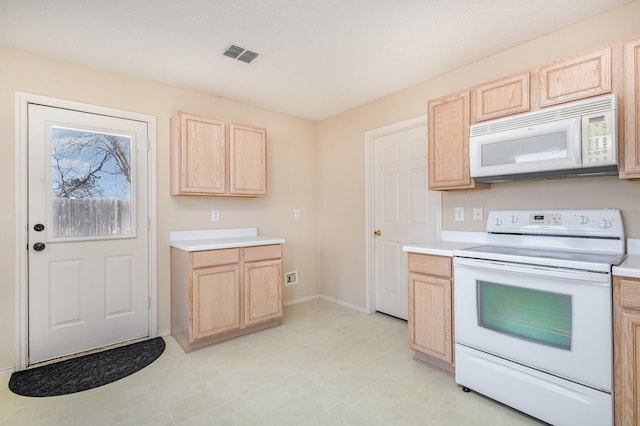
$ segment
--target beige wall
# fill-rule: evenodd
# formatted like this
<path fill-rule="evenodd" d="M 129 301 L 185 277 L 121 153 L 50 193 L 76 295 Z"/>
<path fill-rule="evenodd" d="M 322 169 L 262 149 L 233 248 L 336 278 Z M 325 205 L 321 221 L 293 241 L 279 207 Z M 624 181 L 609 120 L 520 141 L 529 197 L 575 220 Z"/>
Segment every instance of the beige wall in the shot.
<path fill-rule="evenodd" d="M 0 46 L 0 190 L 5 196 L 6 205 L 0 211 L 0 269 L 4 272 L 0 277 L 0 371 L 14 366 L 14 275 L 15 263 L 14 176 L 15 172 L 14 147 L 15 92 L 19 91 L 148 114 L 157 117 L 157 141 L 158 331 L 168 331 L 170 326 L 168 233 L 172 230 L 205 229 L 257 226 L 261 234 L 285 237 L 284 270 L 299 270 L 299 285 L 288 287 L 285 292 L 286 301 L 320 294 L 320 287 L 317 256 L 317 123 L 213 97 L 102 71 L 89 69 L 69 63 L 56 61 L 10 48 Z M 209 197 L 173 197 L 169 195 L 169 118 L 178 109 L 189 112 L 268 128 L 268 196 L 260 199 L 236 199 Z M 210 209 L 220 209 L 221 222 L 210 222 Z M 302 217 L 298 222 L 292 217 L 295 208 L 301 209 Z"/>
<path fill-rule="evenodd" d="M 320 122 L 318 131 L 320 180 L 318 199 L 320 232 L 319 237 L 323 290 L 323 294 L 362 308 L 366 305 L 365 262 L 364 148 L 363 135 L 367 130 L 426 114 L 426 100 L 447 94 L 489 81 L 551 61 L 578 54 L 611 42 L 640 34 L 640 2 L 635 2 L 508 50 L 363 106 Z M 616 178 L 594 179 L 590 178 L 547 182 L 496 184 L 490 190 L 449 192 L 443 194 L 443 230 L 483 231 L 485 223 L 470 222 L 472 206 L 481 206 L 485 209 L 542 207 L 553 208 L 586 207 L 616 207 L 622 209 L 628 236 L 640 238 L 640 182 L 620 181 Z M 467 221 L 453 222 L 453 208 L 465 207 Z"/>
<path fill-rule="evenodd" d="M 11 206 L 0 210 L 0 268 L 5 272 L 0 279 L 0 371 L 13 367 L 14 347 L 14 270 L 15 266 L 14 209 L 14 100 L 16 91 L 20 91 L 149 114 L 157 117 L 158 301 L 158 323 L 160 332 L 169 329 L 169 262 L 168 232 L 172 230 L 258 226 L 261 233 L 285 237 L 285 270 L 298 269 L 300 284 L 286 289 L 286 300 L 300 299 L 321 293 L 359 308 L 365 307 L 365 231 L 364 133 L 369 130 L 426 114 L 426 100 L 532 67 L 545 62 L 576 54 L 628 36 L 640 34 L 640 3 L 635 1 L 628 5 L 514 48 L 318 123 L 268 111 L 214 97 L 49 59 L 10 48 L 0 47 L 0 170 L 0 190 L 6 194 Z M 184 197 L 169 197 L 169 117 L 178 109 L 198 114 L 266 127 L 269 135 L 269 196 L 263 199 L 240 199 Z M 621 182 L 614 178 L 494 185 L 490 190 L 450 192 L 443 195 L 443 228 L 449 230 L 483 230 L 484 223 L 453 222 L 453 207 L 466 207 L 468 217 L 472 207 L 480 205 L 487 210 L 499 208 L 553 207 L 618 207 L 622 209 L 629 235 L 640 239 L 640 217 L 638 213 L 640 182 Z M 210 209 L 220 209 L 221 223 L 210 223 Z M 302 221 L 293 220 L 294 208 L 302 209 Z"/>

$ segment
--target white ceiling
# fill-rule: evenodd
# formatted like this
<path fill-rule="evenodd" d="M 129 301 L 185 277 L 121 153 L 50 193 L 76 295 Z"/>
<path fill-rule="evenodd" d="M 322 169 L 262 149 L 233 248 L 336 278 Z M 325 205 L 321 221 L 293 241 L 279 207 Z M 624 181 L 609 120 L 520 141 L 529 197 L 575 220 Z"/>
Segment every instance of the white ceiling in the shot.
<path fill-rule="evenodd" d="M 0 0 L 0 43 L 87 65 L 169 84 L 269 109 L 315 120 L 322 119 L 415 84 L 526 41 L 632 1 L 626 0 L 234 0 Z M 261 54 L 253 63 L 247 64 L 220 55 L 231 43 Z"/>

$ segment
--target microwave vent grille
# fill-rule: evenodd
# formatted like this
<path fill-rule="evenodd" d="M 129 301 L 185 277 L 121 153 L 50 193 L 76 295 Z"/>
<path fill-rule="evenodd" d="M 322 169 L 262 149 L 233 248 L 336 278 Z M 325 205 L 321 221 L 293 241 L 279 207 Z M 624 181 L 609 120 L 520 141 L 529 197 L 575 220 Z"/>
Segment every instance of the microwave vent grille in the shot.
<path fill-rule="evenodd" d="M 532 126 L 539 124 L 550 122 L 592 114 L 614 110 L 616 106 L 616 99 L 615 95 L 598 98 L 545 109 L 530 113 L 525 113 L 503 119 L 499 119 L 484 123 L 472 125 L 470 129 L 470 135 L 471 137 Z"/>

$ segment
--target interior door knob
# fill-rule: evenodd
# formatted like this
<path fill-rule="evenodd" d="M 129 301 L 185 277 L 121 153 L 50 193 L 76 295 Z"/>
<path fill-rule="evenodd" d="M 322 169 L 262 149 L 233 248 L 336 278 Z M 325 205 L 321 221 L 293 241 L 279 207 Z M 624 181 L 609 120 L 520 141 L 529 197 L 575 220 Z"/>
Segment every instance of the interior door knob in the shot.
<path fill-rule="evenodd" d="M 45 245 L 45 244 L 41 242 L 38 242 L 33 245 L 33 249 L 38 252 L 44 250 L 46 246 Z"/>
<path fill-rule="evenodd" d="M 373 234 L 374 234 L 375 237 L 379 237 L 383 234 L 381 234 L 381 230 L 375 230 Z"/>

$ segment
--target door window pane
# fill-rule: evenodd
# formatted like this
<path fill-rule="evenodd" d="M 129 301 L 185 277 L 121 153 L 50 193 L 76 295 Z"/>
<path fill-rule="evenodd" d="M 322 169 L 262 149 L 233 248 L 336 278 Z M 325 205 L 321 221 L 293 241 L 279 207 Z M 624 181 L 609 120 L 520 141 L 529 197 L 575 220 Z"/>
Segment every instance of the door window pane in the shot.
<path fill-rule="evenodd" d="M 131 163 L 132 137 L 127 135 L 118 135 L 87 130 L 51 126 L 51 192 L 52 208 L 51 237 L 57 238 L 127 236 L 132 234 L 131 188 L 132 174 Z"/>
<path fill-rule="evenodd" d="M 482 281 L 478 281 L 478 321 L 480 326 L 497 332 L 550 346 L 568 350 L 571 349 L 572 315 L 572 299 L 569 295 L 499 284 Z"/>

